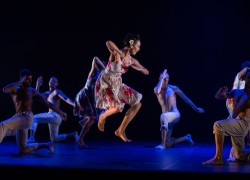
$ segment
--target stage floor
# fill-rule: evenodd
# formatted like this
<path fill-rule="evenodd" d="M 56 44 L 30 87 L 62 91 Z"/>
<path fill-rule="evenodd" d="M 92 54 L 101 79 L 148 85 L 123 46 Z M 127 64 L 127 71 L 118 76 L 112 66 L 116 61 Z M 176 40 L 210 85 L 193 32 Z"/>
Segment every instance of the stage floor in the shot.
<path fill-rule="evenodd" d="M 213 157 L 215 148 L 213 143 L 196 143 L 193 147 L 186 144 L 180 144 L 172 148 L 162 150 L 153 148 L 160 143 L 157 141 L 135 141 L 128 143 L 123 143 L 120 139 L 104 141 L 92 140 L 87 140 L 88 148 L 82 148 L 77 144 L 73 142 L 65 142 L 55 144 L 55 154 L 48 154 L 48 149 L 42 149 L 37 152 L 32 153 L 28 155 L 19 155 L 17 149 L 14 138 L 6 138 L 0 145 L 0 163 L 1 169 L 0 171 L 3 176 L 22 176 L 26 177 L 30 175 L 40 177 L 45 177 L 49 175 L 55 175 L 58 177 L 68 178 L 81 177 L 107 178 L 111 176 L 116 176 L 124 179 L 136 177 L 141 178 L 158 178 L 175 176 L 186 177 L 194 176 L 198 179 L 202 177 L 217 176 L 233 177 L 238 176 L 242 179 L 242 177 L 250 177 L 250 162 L 226 162 L 230 149 L 230 143 L 226 143 L 224 147 L 224 156 L 225 164 L 220 166 L 206 165 L 202 165 L 202 162 Z"/>

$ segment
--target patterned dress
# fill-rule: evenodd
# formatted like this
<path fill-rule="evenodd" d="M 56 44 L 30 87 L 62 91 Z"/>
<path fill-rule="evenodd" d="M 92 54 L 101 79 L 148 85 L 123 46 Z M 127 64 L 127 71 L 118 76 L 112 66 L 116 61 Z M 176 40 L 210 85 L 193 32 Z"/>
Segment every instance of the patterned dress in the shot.
<path fill-rule="evenodd" d="M 118 58 L 118 59 L 112 62 L 109 60 L 105 70 L 101 73 L 96 82 L 95 87 L 95 93 L 96 107 L 99 108 L 108 110 L 110 108 L 117 108 L 117 107 L 122 111 L 125 105 L 126 104 L 131 105 L 131 106 L 135 104 L 140 102 L 142 98 L 142 94 L 138 92 L 126 85 L 126 84 L 122 83 L 122 74 L 127 72 L 128 69 L 131 64 L 131 59 L 129 63 L 124 63 L 121 58 Z"/>
<path fill-rule="evenodd" d="M 87 116 L 94 116 L 98 115 L 98 110 L 96 109 L 95 102 L 94 91 L 95 83 L 97 79 L 100 74 L 101 73 L 96 70 L 95 70 L 93 75 L 88 77 L 88 78 L 83 89 L 80 90 L 77 94 L 75 98 L 75 104 L 74 111 L 73 111 L 75 116 L 79 116 L 79 118 L 83 118 Z"/>

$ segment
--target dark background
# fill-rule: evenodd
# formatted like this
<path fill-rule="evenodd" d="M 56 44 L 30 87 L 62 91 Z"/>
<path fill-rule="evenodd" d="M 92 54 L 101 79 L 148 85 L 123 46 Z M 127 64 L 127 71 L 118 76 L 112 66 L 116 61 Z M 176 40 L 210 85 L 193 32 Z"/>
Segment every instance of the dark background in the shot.
<path fill-rule="evenodd" d="M 181 114 L 181 119 L 174 129 L 173 136 L 180 136 L 190 133 L 195 141 L 206 141 L 213 140 L 212 128 L 214 121 L 228 117 L 224 100 L 215 100 L 214 95 L 221 85 L 226 85 L 231 88 L 236 73 L 240 71 L 241 63 L 250 57 L 250 4 L 246 1 L 237 0 L 233 1 L 191 0 L 167 0 L 165 1 L 155 1 L 151 3 L 131 1 L 123 1 L 123 5 L 119 1 L 79 3 L 69 3 L 65 1 L 61 3 L 25 4 L 0 4 L 0 57 L 1 63 L 0 80 L 0 87 L 19 80 L 18 74 L 20 69 L 25 67 L 31 69 L 33 73 L 33 87 L 38 76 L 43 76 L 45 82 L 40 91 L 47 91 L 49 78 L 53 75 L 57 76 L 59 80 L 59 88 L 73 100 L 78 91 L 84 86 L 94 55 L 106 61 L 110 55 L 104 42 L 111 40 L 121 48 L 123 38 L 128 32 L 140 34 L 142 39 L 141 51 L 135 56 L 150 72 L 150 76 L 145 76 L 131 68 L 123 77 L 123 82 L 143 94 L 142 105 L 141 109 L 127 129 L 127 136 L 132 139 L 160 140 L 159 121 L 161 110 L 153 91 L 154 86 L 158 83 L 159 73 L 167 67 L 170 77 L 170 83 L 179 86 L 183 91 L 196 105 L 205 109 L 206 114 L 198 114 L 178 97 L 177 104 Z M 99 132 L 95 123 L 87 138 L 106 139 L 116 138 L 113 133 L 119 125 L 125 112 L 111 116 L 107 122 L 104 133 Z M 68 121 L 62 123 L 60 133 L 65 133 L 80 129 L 78 118 L 73 116 L 72 107 L 62 101 L 62 110 L 68 113 Z M 2 93 L 0 95 L 0 121 L 7 119 L 15 113 L 13 104 L 10 95 Z M 37 133 L 37 137 L 41 136 L 48 137 L 48 129 L 46 124 L 40 124 Z M 34 103 L 34 114 L 48 110 L 39 103 Z"/>

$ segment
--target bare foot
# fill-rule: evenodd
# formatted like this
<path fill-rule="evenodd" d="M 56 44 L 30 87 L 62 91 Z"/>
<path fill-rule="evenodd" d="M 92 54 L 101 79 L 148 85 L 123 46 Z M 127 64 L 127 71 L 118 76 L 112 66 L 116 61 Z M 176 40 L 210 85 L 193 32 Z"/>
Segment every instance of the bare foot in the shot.
<path fill-rule="evenodd" d="M 79 138 L 78 138 L 77 142 L 80 146 L 81 147 L 87 147 L 87 146 L 83 140 Z"/>
<path fill-rule="evenodd" d="M 209 160 L 201 163 L 204 165 L 223 165 L 224 163 L 222 159 L 217 159 L 213 158 Z"/>
<path fill-rule="evenodd" d="M 232 158 L 228 158 L 227 161 L 230 162 L 239 162 L 239 160 L 234 157 L 230 157 Z"/>
<path fill-rule="evenodd" d="M 81 146 L 79 147 L 87 148 L 88 147 L 85 143 L 84 141 L 80 141 L 78 144 Z"/>
<path fill-rule="evenodd" d="M 187 135 L 186 136 L 186 137 L 191 147 L 192 146 L 194 145 L 194 143 L 190 134 L 189 134 Z"/>
<path fill-rule="evenodd" d="M 98 125 L 98 129 L 103 132 L 104 131 L 104 127 L 106 119 L 103 113 L 99 116 Z"/>
<path fill-rule="evenodd" d="M 128 139 L 125 134 L 126 133 L 119 133 L 118 129 L 116 132 L 115 130 L 115 135 L 119 137 L 125 142 L 130 142 L 133 140 Z"/>
<path fill-rule="evenodd" d="M 35 138 L 31 137 L 27 140 L 27 143 L 35 143 Z"/>
<path fill-rule="evenodd" d="M 49 153 L 52 154 L 54 153 L 54 144 L 51 142 L 49 142 L 48 145 Z"/>
<path fill-rule="evenodd" d="M 163 146 L 163 145 L 159 145 L 154 148 L 159 149 L 164 149 L 167 148 Z"/>

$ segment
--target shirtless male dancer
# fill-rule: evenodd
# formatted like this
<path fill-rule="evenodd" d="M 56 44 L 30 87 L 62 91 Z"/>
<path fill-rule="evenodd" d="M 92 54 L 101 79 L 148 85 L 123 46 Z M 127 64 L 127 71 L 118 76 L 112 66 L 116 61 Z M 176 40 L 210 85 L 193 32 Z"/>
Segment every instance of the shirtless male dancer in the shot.
<path fill-rule="evenodd" d="M 34 116 L 34 121 L 31 127 L 30 128 L 30 136 L 28 140 L 28 142 L 35 142 L 35 134 L 39 123 L 48 123 L 50 135 L 50 140 L 53 142 L 58 142 L 65 141 L 70 139 L 74 139 L 76 142 L 78 139 L 78 135 L 77 131 L 65 134 L 59 134 L 59 128 L 63 120 L 59 114 L 52 109 L 48 109 L 50 110 L 47 112 L 36 114 Z M 53 75 L 50 79 L 49 84 L 49 90 L 42 94 L 47 100 L 53 104 L 58 108 L 60 108 L 61 100 L 74 107 L 75 106 L 74 101 L 64 94 L 58 87 L 59 83 L 57 78 Z M 40 86 L 43 84 L 43 80 L 41 75 L 37 80 L 36 89 L 40 91 Z"/>
<path fill-rule="evenodd" d="M 47 148 L 52 154 L 54 151 L 54 145 L 52 142 L 42 143 L 27 143 L 28 131 L 33 122 L 33 118 L 32 105 L 34 99 L 38 100 L 42 103 L 49 108 L 54 110 L 56 112 L 65 120 L 67 119 L 67 114 L 63 112 L 51 103 L 45 100 L 39 92 L 35 89 L 31 87 L 32 79 L 32 72 L 28 69 L 22 69 L 19 74 L 20 78 L 20 81 L 12 83 L 8 85 L 3 88 L 3 92 L 10 94 L 14 103 L 15 107 L 15 115 L 8 119 L 1 122 L 0 125 L 0 144 L 8 132 L 15 131 L 16 136 L 16 140 L 18 147 L 19 151 L 21 154 L 25 153 L 29 153 L 33 151 L 38 151 L 36 150 L 43 148 Z"/>
<path fill-rule="evenodd" d="M 177 138 L 172 137 L 172 133 L 174 125 L 180 120 L 180 113 L 177 107 L 176 101 L 176 97 L 177 95 L 183 99 L 187 104 L 193 108 L 196 112 L 201 113 L 205 113 L 204 109 L 197 107 L 183 92 L 180 88 L 174 85 L 172 85 L 168 84 L 169 80 L 169 74 L 167 73 L 167 69 L 165 69 L 160 75 L 159 81 L 155 88 L 154 87 L 154 92 L 157 98 L 162 110 L 162 113 L 160 117 L 160 122 L 161 140 L 161 144 L 155 147 L 156 148 L 160 149 L 164 149 L 168 147 L 171 147 L 178 143 L 183 142 L 187 142 L 191 145 L 195 144 L 194 143 L 192 139 L 190 133 L 185 136 Z"/>

